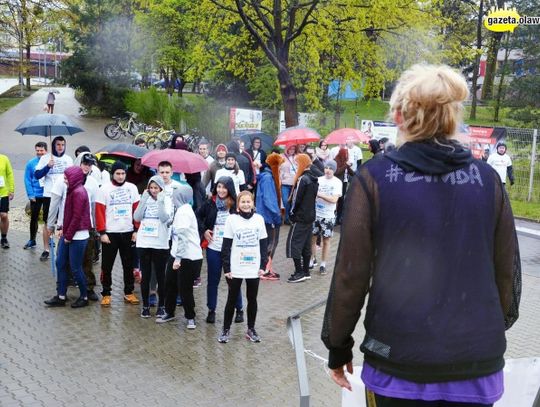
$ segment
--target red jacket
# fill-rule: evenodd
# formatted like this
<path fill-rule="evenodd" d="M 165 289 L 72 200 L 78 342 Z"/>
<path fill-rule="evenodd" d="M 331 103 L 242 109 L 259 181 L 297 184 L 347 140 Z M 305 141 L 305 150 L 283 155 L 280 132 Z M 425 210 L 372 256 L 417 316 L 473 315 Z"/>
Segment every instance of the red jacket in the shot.
<path fill-rule="evenodd" d="M 63 232 L 64 239 L 70 241 L 72 240 L 76 232 L 91 229 L 90 208 L 88 194 L 83 185 L 86 177 L 81 168 L 74 166 L 65 170 L 64 174 L 68 181 L 68 187 L 67 191 L 64 211 Z"/>

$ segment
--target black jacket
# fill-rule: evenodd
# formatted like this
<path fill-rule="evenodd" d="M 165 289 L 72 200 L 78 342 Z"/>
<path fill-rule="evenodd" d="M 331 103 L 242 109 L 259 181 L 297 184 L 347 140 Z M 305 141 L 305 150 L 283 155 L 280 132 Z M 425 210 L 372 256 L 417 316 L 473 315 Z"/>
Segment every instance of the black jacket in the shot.
<path fill-rule="evenodd" d="M 318 180 L 314 170 L 311 165 L 299 178 L 295 187 L 292 193 L 292 199 L 290 213 L 290 218 L 293 223 L 310 223 L 314 222 L 316 218 L 315 203 L 318 191 Z"/>
<path fill-rule="evenodd" d="M 212 197 L 204 201 L 200 207 L 196 211 L 196 215 L 198 224 L 199 234 L 202 241 L 204 238 L 204 232 L 207 230 L 213 230 L 214 228 L 218 210 L 215 202 L 216 198 L 216 189 L 217 183 L 222 183 L 227 188 L 229 195 L 233 200 L 233 204 L 229 211 L 230 214 L 236 213 L 236 194 L 233 180 L 229 177 L 220 177 L 217 181 L 214 187 Z"/>

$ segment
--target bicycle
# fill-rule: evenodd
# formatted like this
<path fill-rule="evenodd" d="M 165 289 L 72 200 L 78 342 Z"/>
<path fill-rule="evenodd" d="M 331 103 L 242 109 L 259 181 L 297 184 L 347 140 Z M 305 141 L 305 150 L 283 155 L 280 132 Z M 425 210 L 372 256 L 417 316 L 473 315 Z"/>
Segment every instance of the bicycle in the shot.
<path fill-rule="evenodd" d="M 163 127 L 152 127 L 148 126 L 144 132 L 137 133 L 134 140 L 140 138 L 144 139 L 148 149 L 163 149 L 168 147 L 171 137 L 175 130 L 168 130 Z M 158 122 L 160 125 L 162 124 Z"/>
<path fill-rule="evenodd" d="M 113 116 L 114 121 L 116 122 L 105 125 L 104 132 L 107 137 L 113 140 L 116 140 L 123 136 L 124 137 L 130 136 L 133 137 L 138 133 L 146 129 L 146 125 L 143 123 L 136 120 L 137 114 L 133 112 L 126 112 L 126 114 L 122 116 Z"/>

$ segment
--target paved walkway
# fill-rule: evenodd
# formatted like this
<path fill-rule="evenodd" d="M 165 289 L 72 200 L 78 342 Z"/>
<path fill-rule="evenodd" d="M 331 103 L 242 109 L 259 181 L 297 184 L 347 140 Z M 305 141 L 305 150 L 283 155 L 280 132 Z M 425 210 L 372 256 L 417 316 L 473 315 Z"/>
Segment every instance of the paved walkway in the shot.
<path fill-rule="evenodd" d="M 298 385 L 294 355 L 287 335 L 286 320 L 288 315 L 326 297 L 331 276 L 314 275 L 312 280 L 301 284 L 288 284 L 284 281 L 291 270 L 292 263 L 284 257 L 283 241 L 288 230 L 284 227 L 275 267 L 283 276 L 280 282 L 261 282 L 257 328 L 264 342 L 254 345 L 244 339 L 245 323 L 232 326 L 233 337 L 227 345 L 217 343 L 226 293 L 223 283 L 220 289 L 217 325 L 204 323 L 205 309 L 206 266 L 203 266 L 203 287 L 196 289 L 197 330 L 186 331 L 183 319 L 163 326 L 139 317 L 139 307 L 122 303 L 121 273 L 118 260 L 114 270 L 113 301 L 111 309 L 102 309 L 97 303 L 82 309 L 46 309 L 42 301 L 54 294 L 55 283 L 48 265 L 38 261 L 39 250 L 23 251 L 22 247 L 27 239 L 27 232 L 12 230 L 9 235 L 12 249 L 0 251 L 0 365 L 0 406 L 97 406 L 101 405 L 208 406 L 298 406 Z M 508 333 L 507 358 L 540 356 L 540 240 L 530 236 L 520 235 L 523 269 L 523 293 L 520 319 Z M 38 92 L 0 117 L 0 127 L 6 130 L 0 134 L 0 151 L 9 155 L 20 171 L 39 137 L 24 137 L 10 131 L 27 116 L 38 113 L 45 97 L 45 92 Z M 108 142 L 102 131 L 104 121 L 88 120 L 78 116 L 78 108 L 70 89 L 61 88 L 58 100 L 58 111 L 72 115 L 87 132 L 68 139 L 68 152 L 72 153 L 77 145 L 86 144 L 95 150 Z M 340 390 L 332 383 L 318 359 L 308 356 L 307 362 L 313 406 L 336 406 L 340 404 Z M 326 352 L 319 338 L 323 309 L 319 307 L 302 319 L 305 347 L 324 357 Z M 357 344 L 362 340 L 363 330 L 360 323 L 355 336 Z M 519 221 L 521 228 L 537 229 L 538 225 Z M 70 288 L 68 295 L 72 301 L 78 296 L 78 290 Z M 355 345 L 355 364 L 361 364 L 361 355 Z M 24 204 L 24 195 L 19 194 L 15 204 Z M 331 252 L 334 257 L 338 240 L 336 235 Z M 96 265 L 93 270 L 98 276 L 100 268 Z M 22 185 L 18 177 L 18 192 Z"/>

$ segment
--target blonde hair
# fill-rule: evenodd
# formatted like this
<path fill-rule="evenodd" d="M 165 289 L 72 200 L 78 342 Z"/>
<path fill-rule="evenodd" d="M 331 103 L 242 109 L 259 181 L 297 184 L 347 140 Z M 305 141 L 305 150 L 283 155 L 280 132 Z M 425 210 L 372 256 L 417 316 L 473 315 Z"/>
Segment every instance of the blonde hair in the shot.
<path fill-rule="evenodd" d="M 250 191 L 244 190 L 245 191 L 241 191 L 237 196 L 237 208 L 239 208 L 239 205 L 241 197 L 245 196 L 249 196 L 254 204 L 255 202 L 254 197 L 252 193 Z"/>
<path fill-rule="evenodd" d="M 455 133 L 462 118 L 463 107 L 462 102 L 469 96 L 468 87 L 463 76 L 446 65 L 414 65 L 402 74 L 392 95 L 390 101 L 391 114 L 400 113 L 402 117 L 402 122 L 400 126 L 405 141 L 420 141 L 432 139 L 443 139 L 451 138 Z"/>

